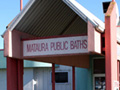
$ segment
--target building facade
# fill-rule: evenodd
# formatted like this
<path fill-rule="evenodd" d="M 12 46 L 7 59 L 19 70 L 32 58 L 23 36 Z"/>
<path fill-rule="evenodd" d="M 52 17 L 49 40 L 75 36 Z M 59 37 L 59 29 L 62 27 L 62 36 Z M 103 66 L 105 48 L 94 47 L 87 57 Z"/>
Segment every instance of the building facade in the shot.
<path fill-rule="evenodd" d="M 103 4 L 103 8 L 105 13 L 105 23 L 103 22 L 87 10 L 75 0 L 48 0 L 50 1 L 44 0 L 30 0 L 28 3 L 12 22 L 8 25 L 7 29 L 3 35 L 4 41 L 4 55 L 7 59 L 7 90 L 23 90 L 23 60 L 30 60 L 34 61 L 52 63 L 52 72 L 45 68 L 42 69 L 40 68 L 33 69 L 33 77 L 35 78 L 34 85 L 37 79 L 37 84 L 33 86 L 37 90 L 38 88 L 45 89 L 50 89 L 54 90 L 57 88 L 61 89 L 63 88 L 75 90 L 75 89 L 80 90 L 119 90 L 119 68 L 120 52 L 119 54 L 120 46 L 120 42 L 119 35 L 120 37 L 119 28 L 119 17 L 118 8 L 116 2 L 113 0 L 109 2 Z M 59 80 L 59 76 L 70 77 L 67 79 L 64 78 L 63 82 L 69 82 L 66 84 L 57 84 L 57 82 L 61 82 L 63 78 Z M 67 68 L 60 65 L 72 66 L 69 68 L 71 72 L 66 72 Z M 55 64 L 59 64 L 61 68 L 55 68 Z M 47 75 L 51 77 L 47 79 L 43 76 Z M 51 86 L 45 87 L 44 85 L 47 84 Z M 65 72 L 60 73 L 60 70 Z M 79 68 L 74 69 L 78 66 Z M 29 65 L 28 63 L 25 65 Z"/>
<path fill-rule="evenodd" d="M 24 90 L 52 90 L 52 84 L 51 80 L 52 80 L 51 76 L 52 68 L 52 64 L 39 62 L 35 62 L 26 60 L 24 60 L 24 79 L 23 77 L 24 85 Z M 56 65 L 55 68 L 56 74 L 58 74 L 58 80 L 56 83 L 56 90 L 62 90 L 60 89 L 67 90 L 72 90 L 72 67 L 68 66 L 60 65 Z M 83 90 L 87 90 L 86 84 L 88 80 L 86 77 L 90 77 L 86 75 L 88 75 L 88 70 L 86 69 L 80 68 L 76 68 L 76 84 L 76 88 L 77 90 L 81 89 Z M 4 52 L 2 49 L 0 52 L 0 78 L 1 76 L 0 81 L 0 85 L 2 90 L 7 90 L 7 79 L 6 62 L 6 58 L 4 56 Z M 59 79 L 60 79 L 63 78 L 64 80 L 60 81 Z M 77 79 L 78 77 L 82 77 L 79 79 Z M 61 78 L 60 76 L 63 74 L 63 75 Z M 66 77 L 63 76 L 67 75 L 66 76 Z M 64 81 L 65 79 L 67 81 Z M 89 84 L 88 86 L 90 87 Z"/>

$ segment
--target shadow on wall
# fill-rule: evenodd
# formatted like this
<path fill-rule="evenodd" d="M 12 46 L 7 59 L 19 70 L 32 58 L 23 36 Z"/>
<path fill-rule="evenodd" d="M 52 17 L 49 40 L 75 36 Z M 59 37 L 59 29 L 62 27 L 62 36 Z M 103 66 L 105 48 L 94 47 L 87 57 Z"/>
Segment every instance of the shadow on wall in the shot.
<path fill-rule="evenodd" d="M 76 90 L 87 90 L 88 76 L 88 69 L 80 68 L 76 68 Z"/>

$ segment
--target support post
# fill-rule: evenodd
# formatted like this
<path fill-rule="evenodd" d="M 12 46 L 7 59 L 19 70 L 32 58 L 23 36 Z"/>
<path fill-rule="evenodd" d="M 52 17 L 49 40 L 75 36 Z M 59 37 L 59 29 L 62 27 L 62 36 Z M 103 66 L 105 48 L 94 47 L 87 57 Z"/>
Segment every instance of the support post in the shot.
<path fill-rule="evenodd" d="M 73 90 L 75 90 L 75 68 L 76 67 L 72 66 L 72 82 L 73 80 L 72 84 Z"/>
<path fill-rule="evenodd" d="M 106 90 L 116 90 L 115 87 L 116 89 L 116 85 L 118 81 L 117 80 L 117 35 L 115 34 L 117 34 L 116 30 L 117 32 L 116 27 L 116 4 L 115 2 L 111 2 L 105 15 L 105 62 L 106 78 Z"/>
<path fill-rule="evenodd" d="M 20 0 L 20 12 L 22 10 L 23 6 L 23 0 Z"/>
<path fill-rule="evenodd" d="M 7 90 L 23 90 L 23 60 L 20 60 L 12 58 L 7 57 Z"/>
<path fill-rule="evenodd" d="M 18 71 L 18 90 L 23 90 L 23 73 L 24 75 L 23 71 L 24 73 L 23 69 L 24 70 L 23 66 L 24 68 L 23 64 L 23 60 L 17 60 L 17 64 L 18 68 L 17 73 Z"/>
<path fill-rule="evenodd" d="M 52 90 L 55 90 L 55 65 L 56 64 L 52 63 Z"/>

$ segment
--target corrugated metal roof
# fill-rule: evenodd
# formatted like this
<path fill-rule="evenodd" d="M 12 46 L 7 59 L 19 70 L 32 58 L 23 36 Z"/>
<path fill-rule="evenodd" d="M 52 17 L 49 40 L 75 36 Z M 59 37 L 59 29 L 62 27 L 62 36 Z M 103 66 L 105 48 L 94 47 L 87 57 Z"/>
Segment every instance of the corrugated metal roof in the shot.
<path fill-rule="evenodd" d="M 39 36 L 59 35 L 69 23 L 76 15 L 73 11 L 69 8 L 60 0 L 42 0 L 42 2 L 39 0 L 37 0 L 36 3 L 34 3 L 32 7 L 26 14 L 20 22 L 15 28 L 17 30 L 28 33 L 32 35 Z"/>
<path fill-rule="evenodd" d="M 100 26 L 102 25 L 98 23 L 102 23 L 105 24 L 101 21 L 97 21 L 100 20 L 97 18 L 92 14 L 84 8 L 74 0 L 38 0 L 30 0 L 26 6 L 15 19 L 8 28 L 10 30 L 17 30 L 21 32 L 23 32 L 36 36 L 40 37 L 47 36 L 51 36 L 65 34 L 63 35 L 74 34 L 83 34 L 87 32 L 87 24 L 86 24 L 88 20 L 95 26 L 101 27 L 103 28 L 99 28 L 101 31 L 101 33 L 103 29 L 104 31 L 104 27 Z M 95 20 L 90 19 L 92 18 L 88 16 L 88 12 L 94 19 Z M 86 27 L 84 27 L 85 25 Z"/>
<path fill-rule="evenodd" d="M 82 19 L 86 21 L 89 20 L 93 25 L 94 26 L 98 28 L 99 28 L 100 33 L 101 32 L 104 32 L 105 27 L 103 21 L 102 21 L 99 19 L 94 15 L 86 9 L 75 0 L 63 0 L 73 11 L 74 9 L 74 13 L 75 11 Z"/>
<path fill-rule="evenodd" d="M 75 34 L 85 34 L 87 30 L 87 29 L 87 25 L 85 21 L 84 21 L 72 10 L 61 0 L 37 0 L 31 3 L 34 3 L 30 6 L 29 3 L 26 8 L 29 7 L 30 7 L 20 20 L 13 29 L 18 31 L 23 32 L 36 36 L 40 37 L 47 36 L 62 35 L 62 34 L 66 35 Z M 18 18 L 18 20 L 20 16 L 18 16 L 23 14 L 21 13 L 15 18 Z M 10 29 L 12 28 L 12 24 L 11 26 L 7 28 Z M 17 22 L 17 19 L 15 19 L 14 24 L 16 20 Z M 26 11 L 25 9 L 22 11 Z M 85 26 L 86 26 L 86 27 L 82 27 Z M 72 28 L 69 28 L 70 27 Z"/>

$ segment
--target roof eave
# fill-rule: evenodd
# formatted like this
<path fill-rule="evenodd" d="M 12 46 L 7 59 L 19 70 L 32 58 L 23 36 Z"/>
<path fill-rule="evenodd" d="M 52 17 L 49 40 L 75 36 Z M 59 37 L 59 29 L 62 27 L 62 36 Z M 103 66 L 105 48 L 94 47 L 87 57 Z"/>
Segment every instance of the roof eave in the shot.
<path fill-rule="evenodd" d="M 102 26 L 98 25 L 99 23 L 99 22 L 95 21 L 98 20 L 100 21 L 101 24 L 102 23 L 103 25 L 102 21 L 101 21 L 100 20 L 87 10 L 83 7 L 77 2 L 74 0 L 63 0 L 64 4 L 65 3 L 77 14 L 86 22 L 88 22 L 88 20 L 92 23 L 94 27 L 98 27 L 100 31 L 100 32 L 104 32 L 104 25 Z M 36 0 L 30 0 L 20 13 L 18 14 L 14 20 L 5 31 L 2 36 L 4 36 L 5 32 L 8 30 L 12 31 L 12 29 L 13 31 L 15 27 L 20 21 L 24 16 L 26 13 L 30 8 Z M 86 17 L 88 16 L 84 13 L 82 12 L 85 11 L 90 14 L 96 19 L 94 20 L 93 18 L 93 21 L 90 17 Z M 80 7 L 82 7 L 83 10 L 82 11 Z"/>
<path fill-rule="evenodd" d="M 14 30 L 15 27 L 20 21 L 24 16 L 26 13 L 30 8 L 36 0 L 29 0 L 25 7 L 21 10 L 21 11 L 15 18 L 5 31 L 1 36 L 3 37 L 7 30 L 11 30 L 10 31 Z"/>
<path fill-rule="evenodd" d="M 73 0 L 63 0 L 64 4 L 65 3 L 77 14 L 86 22 L 90 21 L 93 25 L 95 27 L 99 28 L 99 32 L 104 32 L 105 29 L 104 24 L 103 22 L 91 13 L 86 9 L 80 5 L 77 1 Z M 91 18 L 87 16 L 88 13 L 90 17 L 91 14 Z"/>

